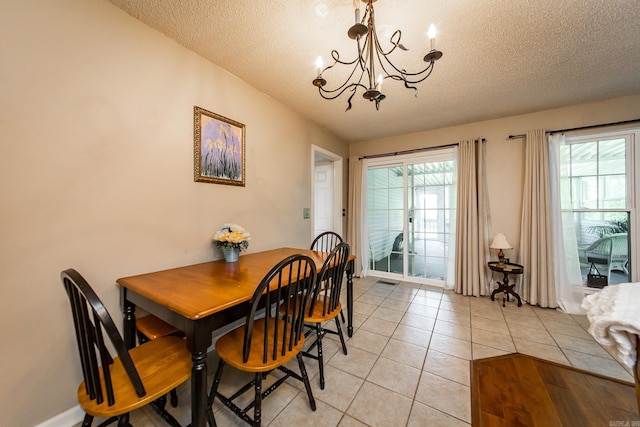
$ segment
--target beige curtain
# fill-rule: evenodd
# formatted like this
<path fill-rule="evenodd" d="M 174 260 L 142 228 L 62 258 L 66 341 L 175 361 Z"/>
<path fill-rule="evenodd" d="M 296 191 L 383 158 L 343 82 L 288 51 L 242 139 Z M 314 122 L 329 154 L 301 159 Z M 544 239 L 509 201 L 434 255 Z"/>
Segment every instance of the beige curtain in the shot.
<path fill-rule="evenodd" d="M 526 133 L 525 148 L 525 169 L 519 254 L 519 263 L 525 267 L 519 286 L 519 293 L 523 300 L 530 304 L 548 308 L 558 308 L 555 289 L 551 227 L 551 217 L 549 171 L 549 149 L 546 135 L 544 130 L 534 130 Z"/>
<path fill-rule="evenodd" d="M 351 252 L 356 258 L 354 275 L 362 278 L 363 264 L 365 257 L 362 253 L 362 232 L 364 225 L 362 204 L 363 196 L 363 161 L 356 157 L 350 157 L 349 163 L 348 200 L 347 235 L 346 241 L 350 244 Z"/>
<path fill-rule="evenodd" d="M 480 296 L 488 294 L 487 285 L 487 273 L 486 264 L 489 258 L 488 237 L 489 209 L 487 199 L 483 140 L 467 140 L 459 142 L 458 154 L 457 211 L 455 262 L 455 281 L 454 289 L 456 293 L 471 296 Z"/>

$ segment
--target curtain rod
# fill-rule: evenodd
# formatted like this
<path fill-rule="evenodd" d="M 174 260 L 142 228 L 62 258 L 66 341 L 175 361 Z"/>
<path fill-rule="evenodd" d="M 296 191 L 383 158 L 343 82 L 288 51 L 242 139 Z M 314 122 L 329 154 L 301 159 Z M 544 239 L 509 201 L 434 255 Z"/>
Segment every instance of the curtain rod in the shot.
<path fill-rule="evenodd" d="M 456 143 L 454 144 L 450 144 L 438 146 L 420 148 L 401 151 L 378 154 L 363 156 L 359 157 L 358 160 L 386 157 L 408 154 L 419 152 L 435 150 L 454 147 L 458 146 L 460 144 Z M 480 139 L 483 143 L 486 140 L 483 138 Z M 474 139 L 477 141 L 479 139 Z"/>
<path fill-rule="evenodd" d="M 634 120 L 629 120 L 617 122 L 601 124 L 580 127 L 564 129 L 548 131 L 544 132 L 547 134 L 562 133 L 572 131 L 589 129 L 603 127 L 627 124 L 633 123 L 640 122 L 640 119 L 632 119 Z M 509 135 L 507 139 L 513 139 L 524 138 L 527 134 L 521 134 L 517 135 Z"/>

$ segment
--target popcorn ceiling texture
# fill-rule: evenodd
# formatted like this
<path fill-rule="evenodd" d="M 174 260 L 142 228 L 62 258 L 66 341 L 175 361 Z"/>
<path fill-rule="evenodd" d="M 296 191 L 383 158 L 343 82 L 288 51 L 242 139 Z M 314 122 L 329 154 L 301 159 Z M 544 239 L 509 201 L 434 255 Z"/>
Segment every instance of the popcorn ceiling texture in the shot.
<path fill-rule="evenodd" d="M 355 58 L 355 43 L 345 35 L 354 20 L 352 0 L 180 0 L 108 0 L 132 16 L 227 70 L 262 91 L 327 128 L 346 141 L 358 141 L 520 114 L 640 93 L 640 5 L 637 0 L 541 0 L 519 1 L 491 0 L 380 0 L 375 2 L 376 22 L 383 47 L 388 50 L 388 34 L 399 28 L 408 52 L 394 52 L 395 64 L 412 71 L 423 65 L 422 58 L 429 48 L 426 32 L 431 21 L 438 27 L 437 48 L 445 54 L 430 78 L 418 85 L 417 97 L 398 82 L 385 81 L 383 91 L 387 96 L 378 110 L 359 95 L 354 96 L 353 109 L 345 113 L 348 95 L 332 101 L 322 100 L 310 82 L 315 76 L 315 58 L 320 54 L 328 64 L 331 50 L 336 49 L 344 60 Z M 342 84 L 328 72 L 324 76 L 330 84 Z"/>

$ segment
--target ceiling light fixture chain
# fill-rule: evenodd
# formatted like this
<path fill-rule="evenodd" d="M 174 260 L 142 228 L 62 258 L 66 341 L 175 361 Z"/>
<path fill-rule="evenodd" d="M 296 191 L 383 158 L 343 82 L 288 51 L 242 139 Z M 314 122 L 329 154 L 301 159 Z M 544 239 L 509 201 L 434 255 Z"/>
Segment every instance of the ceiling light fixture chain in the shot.
<path fill-rule="evenodd" d="M 414 90 L 417 97 L 417 89 L 415 85 L 423 81 L 431 75 L 436 61 L 442 57 L 442 52 L 435 49 L 436 28 L 432 23 L 429 28 L 430 50 L 422 59 L 428 64 L 425 68 L 417 72 L 408 72 L 392 63 L 389 57 L 397 48 L 404 51 L 408 50 L 401 42 L 402 34 L 400 30 L 396 30 L 389 39 L 392 46 L 389 50 L 385 52 L 379 42 L 376 30 L 373 0 L 360 0 L 367 4 L 364 15 L 360 21 L 359 0 L 355 0 L 356 5 L 355 14 L 355 23 L 348 31 L 348 36 L 357 42 L 358 55 L 353 61 L 341 61 L 339 52 L 334 50 L 330 53 L 334 63 L 322 69 L 322 58 L 318 57 L 316 64 L 317 68 L 317 76 L 312 82 L 314 86 L 318 87 L 319 93 L 324 99 L 332 100 L 338 97 L 348 90 L 351 94 L 347 101 L 348 105 L 346 111 L 350 110 L 352 106 L 352 99 L 359 87 L 364 90 L 363 97 L 374 103 L 378 111 L 380 102 L 386 98 L 382 90 L 382 84 L 385 79 L 389 79 L 402 82 L 405 88 Z M 339 86 L 334 89 L 325 89 L 327 82 L 322 74 L 339 64 L 354 67 L 347 79 Z M 376 68 L 379 70 L 376 79 Z M 363 79 L 368 85 L 363 84 Z"/>

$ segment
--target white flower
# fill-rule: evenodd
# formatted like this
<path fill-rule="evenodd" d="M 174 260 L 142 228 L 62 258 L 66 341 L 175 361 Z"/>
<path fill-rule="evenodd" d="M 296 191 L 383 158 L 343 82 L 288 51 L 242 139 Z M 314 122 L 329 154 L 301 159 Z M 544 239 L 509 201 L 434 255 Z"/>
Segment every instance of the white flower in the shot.
<path fill-rule="evenodd" d="M 223 225 L 223 227 L 214 234 L 213 239 L 214 243 L 220 248 L 233 248 L 241 250 L 246 250 L 248 247 L 248 242 L 251 238 L 251 234 L 241 226 L 237 224 L 228 223 Z"/>

